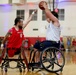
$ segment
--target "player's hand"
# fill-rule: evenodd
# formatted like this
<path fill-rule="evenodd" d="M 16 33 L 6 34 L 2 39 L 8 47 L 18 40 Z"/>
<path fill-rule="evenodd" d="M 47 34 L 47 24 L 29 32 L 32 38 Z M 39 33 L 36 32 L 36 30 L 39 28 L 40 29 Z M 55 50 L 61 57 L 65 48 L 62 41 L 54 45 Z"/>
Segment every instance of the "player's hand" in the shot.
<path fill-rule="evenodd" d="M 44 9 L 48 8 L 48 4 L 47 6 L 46 2 L 43 2 L 42 7 L 44 7 Z"/>
<path fill-rule="evenodd" d="M 37 11 L 37 9 L 33 11 L 32 14 L 35 14 Z"/>
<path fill-rule="evenodd" d="M 37 10 L 37 9 L 35 9 L 34 11 L 36 14 Z"/>
<path fill-rule="evenodd" d="M 38 10 L 34 10 L 28 19 L 29 22 L 30 20 L 31 22 L 32 18 L 37 11 Z"/>

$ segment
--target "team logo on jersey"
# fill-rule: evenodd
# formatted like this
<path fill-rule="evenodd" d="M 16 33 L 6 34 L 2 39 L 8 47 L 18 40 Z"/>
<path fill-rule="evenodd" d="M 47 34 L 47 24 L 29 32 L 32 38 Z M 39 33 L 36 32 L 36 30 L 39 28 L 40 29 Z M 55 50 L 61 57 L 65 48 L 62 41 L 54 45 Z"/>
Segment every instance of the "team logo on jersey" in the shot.
<path fill-rule="evenodd" d="M 21 39 L 22 37 L 22 32 L 20 35 Z"/>
<path fill-rule="evenodd" d="M 18 32 L 18 33 L 20 36 L 21 39 L 23 35 L 23 33 L 22 32 Z"/>

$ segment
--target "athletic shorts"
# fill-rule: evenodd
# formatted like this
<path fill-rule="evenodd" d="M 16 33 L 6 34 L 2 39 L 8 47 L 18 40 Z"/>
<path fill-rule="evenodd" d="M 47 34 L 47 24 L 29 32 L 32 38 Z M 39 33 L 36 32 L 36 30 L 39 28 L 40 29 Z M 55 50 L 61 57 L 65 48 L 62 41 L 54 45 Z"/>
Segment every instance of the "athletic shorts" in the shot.
<path fill-rule="evenodd" d="M 55 47 L 59 49 L 60 45 L 60 41 L 56 42 L 57 41 L 50 41 L 46 40 L 41 42 L 37 42 L 34 44 L 34 48 L 35 48 L 41 51 L 48 47 Z"/>

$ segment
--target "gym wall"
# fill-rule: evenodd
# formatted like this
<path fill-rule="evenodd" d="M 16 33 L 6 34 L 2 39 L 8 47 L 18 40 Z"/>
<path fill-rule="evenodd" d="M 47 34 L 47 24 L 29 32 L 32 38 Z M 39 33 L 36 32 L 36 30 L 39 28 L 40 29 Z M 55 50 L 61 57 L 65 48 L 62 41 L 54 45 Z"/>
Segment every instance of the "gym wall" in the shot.
<path fill-rule="evenodd" d="M 28 4 L 20 6 L 12 5 L 2 5 L 4 6 L 0 5 L 0 35 L 1 37 L 5 36 L 5 35 L 9 29 L 10 28 L 14 25 L 14 20 L 16 17 L 16 11 L 19 10 L 25 10 L 25 15 L 24 20 L 26 21 L 29 15 L 29 10 L 32 9 L 37 9 L 38 10 L 37 17 L 37 21 L 31 21 L 25 29 L 24 32 L 25 37 L 39 37 L 37 36 L 41 37 L 45 37 L 46 35 L 46 28 L 48 24 L 46 21 L 42 21 L 42 11 L 39 9 L 37 4 L 29 5 L 31 4 Z M 60 9 L 64 9 L 65 11 L 65 15 L 64 13 L 65 17 L 63 21 L 60 20 L 61 28 L 62 32 L 61 33 L 61 37 L 62 37 L 67 35 L 68 36 L 76 36 L 76 30 L 75 32 L 76 26 L 76 9 L 75 11 L 76 7 L 76 2 L 61 2 L 58 4 L 58 8 Z M 32 30 L 34 29 L 39 29 L 37 30 Z"/>

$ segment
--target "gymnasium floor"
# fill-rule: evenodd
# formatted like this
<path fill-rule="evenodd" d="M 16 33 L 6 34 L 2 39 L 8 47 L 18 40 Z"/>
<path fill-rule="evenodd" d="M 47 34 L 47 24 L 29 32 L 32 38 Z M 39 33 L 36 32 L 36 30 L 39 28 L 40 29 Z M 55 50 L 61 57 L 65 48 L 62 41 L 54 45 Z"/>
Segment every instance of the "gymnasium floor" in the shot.
<path fill-rule="evenodd" d="M 59 75 L 76 75 L 76 52 L 74 51 L 64 51 L 65 59 L 65 65 L 61 74 L 59 71 Z M 32 72 L 30 69 L 30 72 L 27 73 L 25 72 L 20 73 L 19 70 L 20 69 L 8 69 L 8 72 L 6 74 L 4 70 L 2 71 L 0 68 L 0 75 L 57 75 L 54 73 L 50 73 L 44 70 L 36 69 Z M 11 62 L 12 66 L 15 66 L 17 64 L 15 62 Z M 28 56 L 30 54 L 27 54 L 27 58 Z"/>

